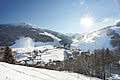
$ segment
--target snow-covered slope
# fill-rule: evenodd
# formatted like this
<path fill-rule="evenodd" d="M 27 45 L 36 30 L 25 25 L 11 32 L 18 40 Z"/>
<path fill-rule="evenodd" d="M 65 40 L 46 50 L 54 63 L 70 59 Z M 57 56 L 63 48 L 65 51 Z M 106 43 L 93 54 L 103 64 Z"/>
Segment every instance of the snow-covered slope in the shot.
<path fill-rule="evenodd" d="M 74 73 L 62 72 L 50 70 L 44 69 L 40 69 L 28 67 L 16 65 L 9 64 L 1 62 L 0 63 L 0 80 L 101 80 L 96 78 L 90 77 L 89 77 L 82 75 Z"/>
<path fill-rule="evenodd" d="M 41 41 L 37 42 L 33 42 L 35 41 L 31 38 L 29 37 L 22 37 L 18 40 L 15 41 L 15 44 L 12 45 L 11 48 L 29 48 L 42 46 L 47 45 L 59 46 L 63 46 L 60 44 L 61 39 L 57 37 L 56 36 L 46 32 L 42 33 L 39 34 L 41 35 L 45 36 L 43 35 L 51 37 L 53 40 L 53 42 L 39 42 Z"/>
<path fill-rule="evenodd" d="M 82 35 L 83 36 L 79 35 L 81 36 L 76 35 L 80 38 L 73 38 L 73 42 L 72 47 L 76 47 L 81 49 L 84 50 L 89 50 L 93 51 L 95 49 L 99 49 L 106 48 L 113 49 L 119 45 L 116 44 L 120 42 L 119 40 L 120 38 L 120 26 L 116 25 L 112 26 L 109 26 L 93 32 L 88 34 Z"/>

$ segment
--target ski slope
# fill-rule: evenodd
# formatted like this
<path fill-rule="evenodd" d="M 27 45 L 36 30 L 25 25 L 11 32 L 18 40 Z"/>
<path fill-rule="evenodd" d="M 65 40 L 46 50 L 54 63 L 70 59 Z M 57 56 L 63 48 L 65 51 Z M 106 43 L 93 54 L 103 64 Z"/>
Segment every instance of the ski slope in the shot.
<path fill-rule="evenodd" d="M 9 64 L 1 62 L 0 63 L 0 80 L 99 80 L 101 79 L 89 77 L 82 75 L 79 74 L 79 75 L 75 73 L 62 72 L 50 70 L 45 69 L 41 69 L 29 67 L 22 66 Z"/>
<path fill-rule="evenodd" d="M 81 49 L 82 51 L 91 50 L 89 51 L 94 51 L 96 49 L 108 48 L 112 50 L 113 49 L 115 48 L 111 45 L 111 40 L 113 39 L 111 39 L 114 34 L 115 36 L 115 32 L 116 33 L 120 35 L 120 27 L 116 26 L 109 26 L 105 28 L 103 28 L 101 29 L 88 34 L 82 36 L 82 38 L 80 34 L 79 37 L 77 34 L 76 38 L 73 39 L 73 42 L 72 47 L 76 47 Z M 81 38 L 79 39 L 80 36 Z"/>

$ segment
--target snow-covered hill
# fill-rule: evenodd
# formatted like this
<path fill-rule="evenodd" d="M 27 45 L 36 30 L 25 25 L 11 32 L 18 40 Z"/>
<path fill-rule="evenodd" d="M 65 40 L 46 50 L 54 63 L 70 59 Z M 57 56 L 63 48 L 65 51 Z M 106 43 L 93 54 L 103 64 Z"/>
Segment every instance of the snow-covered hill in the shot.
<path fill-rule="evenodd" d="M 16 65 L 9 64 L 1 62 L 0 63 L 0 80 L 99 80 L 101 79 L 90 77 L 89 77 L 82 75 L 74 73 L 62 72 L 50 70 L 44 69 L 40 69 L 28 67 Z"/>
<path fill-rule="evenodd" d="M 89 50 L 93 51 L 95 49 L 99 49 L 106 48 L 113 49 L 119 46 L 120 40 L 120 26 L 119 25 L 115 25 L 113 26 L 109 26 L 93 32 L 88 34 L 82 35 L 77 36 L 79 35 L 77 35 L 74 39 L 73 37 L 73 42 L 72 47 L 76 47 L 81 49 L 84 50 Z"/>
<path fill-rule="evenodd" d="M 0 46 L 11 46 L 17 43 L 17 42 L 21 42 L 18 40 L 22 40 L 20 39 L 24 37 L 27 38 L 25 37 L 29 38 L 28 37 L 32 39 L 33 41 L 37 43 L 39 42 L 46 43 L 50 42 L 52 42 L 50 43 L 55 42 L 55 44 L 63 44 L 61 45 L 66 44 L 70 44 L 72 42 L 70 38 L 65 35 L 58 32 L 52 31 L 53 30 L 43 29 L 39 27 L 41 26 L 38 26 L 26 23 L 18 23 L 14 24 L 0 24 Z M 37 46 L 39 46 L 38 44 Z"/>
<path fill-rule="evenodd" d="M 11 46 L 9 47 L 13 49 L 12 50 L 16 52 L 15 56 L 17 61 L 29 60 L 28 59 L 29 57 L 30 59 L 34 57 L 34 60 L 30 60 L 27 62 L 30 64 L 35 64 L 39 61 L 42 60 L 43 62 L 47 62 L 51 59 L 52 60 L 60 60 L 60 61 L 64 60 L 64 50 L 63 46 L 67 44 L 71 44 L 72 42 L 72 40 L 67 36 L 58 32 L 52 31 L 47 29 L 43 29 L 36 25 L 34 25 L 26 23 L 17 23 L 13 24 L 0 24 L 0 46 L 4 47 L 5 46 Z M 35 55 L 33 51 L 35 51 L 39 54 Z M 57 47 L 63 47 L 61 48 L 55 48 Z"/>

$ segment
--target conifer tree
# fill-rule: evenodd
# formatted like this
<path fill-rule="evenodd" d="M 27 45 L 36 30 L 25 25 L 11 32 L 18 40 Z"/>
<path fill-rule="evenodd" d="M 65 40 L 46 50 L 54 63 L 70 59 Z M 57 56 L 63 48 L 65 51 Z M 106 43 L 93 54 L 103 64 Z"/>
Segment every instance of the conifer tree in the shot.
<path fill-rule="evenodd" d="M 3 61 L 9 63 L 13 64 L 15 61 L 15 60 L 12 54 L 12 50 L 8 47 L 6 47 L 4 52 Z"/>

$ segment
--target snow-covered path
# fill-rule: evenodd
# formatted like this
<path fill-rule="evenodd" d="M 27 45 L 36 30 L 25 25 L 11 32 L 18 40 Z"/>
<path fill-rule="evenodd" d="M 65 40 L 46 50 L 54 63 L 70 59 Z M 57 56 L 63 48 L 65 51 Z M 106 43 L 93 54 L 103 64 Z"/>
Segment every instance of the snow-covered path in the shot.
<path fill-rule="evenodd" d="M 9 64 L 1 62 L 0 63 L 0 80 L 98 80 L 100 79 L 88 77 L 83 75 L 79 75 L 75 73 L 62 72 L 50 70 L 44 69 L 40 69 L 29 67 L 22 66 Z"/>

